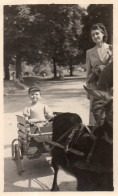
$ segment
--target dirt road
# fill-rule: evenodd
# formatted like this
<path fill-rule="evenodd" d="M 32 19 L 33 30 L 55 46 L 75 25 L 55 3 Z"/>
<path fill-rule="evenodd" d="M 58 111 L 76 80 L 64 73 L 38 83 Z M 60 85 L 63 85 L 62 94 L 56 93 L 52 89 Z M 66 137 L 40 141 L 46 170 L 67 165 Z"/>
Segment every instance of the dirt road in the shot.
<path fill-rule="evenodd" d="M 14 94 L 10 94 L 5 97 L 4 102 L 5 103 L 4 110 L 5 133 L 4 136 L 4 181 L 4 192 L 27 192 L 36 191 L 50 191 L 52 185 L 53 175 L 53 170 L 50 163 L 51 158 L 49 154 L 45 154 L 38 159 L 32 160 L 28 160 L 25 156 L 22 162 L 22 166 L 24 171 L 20 177 L 17 173 L 16 167 L 14 163 L 11 159 L 11 143 L 14 138 L 17 138 L 17 129 L 16 114 L 21 114 L 24 108 L 28 104 L 29 100 L 27 94 L 27 90 L 17 90 Z M 83 84 L 85 84 L 85 79 L 72 79 L 74 80 L 52 81 L 40 81 L 39 83 L 42 93 L 42 102 L 47 104 L 55 111 L 69 112 L 78 113 L 82 118 L 84 123 L 88 125 L 88 120 L 89 102 L 86 98 L 86 94 L 83 88 Z M 76 191 L 76 182 L 75 178 L 71 176 L 60 170 L 58 180 L 59 187 L 61 191 Z"/>

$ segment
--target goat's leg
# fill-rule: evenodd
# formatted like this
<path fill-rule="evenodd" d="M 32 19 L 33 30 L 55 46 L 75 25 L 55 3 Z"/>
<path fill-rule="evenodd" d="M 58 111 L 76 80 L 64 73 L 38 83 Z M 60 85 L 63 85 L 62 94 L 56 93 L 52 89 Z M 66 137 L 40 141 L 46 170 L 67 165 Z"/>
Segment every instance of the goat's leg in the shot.
<path fill-rule="evenodd" d="M 77 190 L 80 191 L 92 191 L 94 186 L 94 184 L 92 184 L 91 179 L 91 177 L 88 171 L 84 171 L 78 170 L 77 181 Z"/>
<path fill-rule="evenodd" d="M 57 184 L 57 178 L 58 170 L 59 170 L 58 166 L 54 160 L 53 158 L 52 161 L 52 165 L 54 169 L 54 176 L 53 183 L 51 191 L 59 191 L 59 188 Z"/>

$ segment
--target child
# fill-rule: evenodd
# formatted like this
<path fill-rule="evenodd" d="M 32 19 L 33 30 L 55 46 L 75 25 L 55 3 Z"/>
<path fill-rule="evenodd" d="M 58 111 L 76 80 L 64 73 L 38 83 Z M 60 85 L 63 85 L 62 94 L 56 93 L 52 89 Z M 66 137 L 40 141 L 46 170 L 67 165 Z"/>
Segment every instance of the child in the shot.
<path fill-rule="evenodd" d="M 40 126 L 40 127 L 44 125 L 46 121 L 47 120 L 53 117 L 53 113 L 49 107 L 47 105 L 40 102 L 41 96 L 41 92 L 39 88 L 40 87 L 34 86 L 33 86 L 29 88 L 28 93 L 31 100 L 31 104 L 27 107 L 24 110 L 23 115 L 25 116 L 26 120 L 27 120 L 31 123 L 35 123 L 38 122 L 38 126 Z"/>

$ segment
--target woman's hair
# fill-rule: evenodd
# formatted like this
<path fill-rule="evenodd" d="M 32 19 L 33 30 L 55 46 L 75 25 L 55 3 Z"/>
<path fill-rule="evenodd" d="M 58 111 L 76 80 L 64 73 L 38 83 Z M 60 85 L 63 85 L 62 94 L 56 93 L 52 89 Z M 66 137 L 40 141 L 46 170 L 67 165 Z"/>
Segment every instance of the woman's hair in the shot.
<path fill-rule="evenodd" d="M 91 28 L 90 32 L 93 30 L 99 30 L 104 34 L 103 41 L 106 42 L 107 42 L 108 36 L 108 34 L 105 27 L 102 23 L 98 23 L 94 24 Z"/>

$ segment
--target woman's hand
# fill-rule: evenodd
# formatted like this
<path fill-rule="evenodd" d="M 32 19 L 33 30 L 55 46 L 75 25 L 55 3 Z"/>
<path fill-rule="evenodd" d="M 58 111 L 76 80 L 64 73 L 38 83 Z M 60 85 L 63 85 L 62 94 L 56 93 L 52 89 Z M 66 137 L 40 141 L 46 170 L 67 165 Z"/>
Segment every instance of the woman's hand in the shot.
<path fill-rule="evenodd" d="M 105 65 L 101 64 L 102 65 L 98 65 L 98 66 L 94 68 L 93 73 L 95 73 L 97 77 L 98 76 L 99 76 L 104 69 L 105 67 Z"/>
<path fill-rule="evenodd" d="M 99 65 L 98 67 L 100 71 L 104 71 L 103 70 L 105 67 L 105 65 Z"/>

